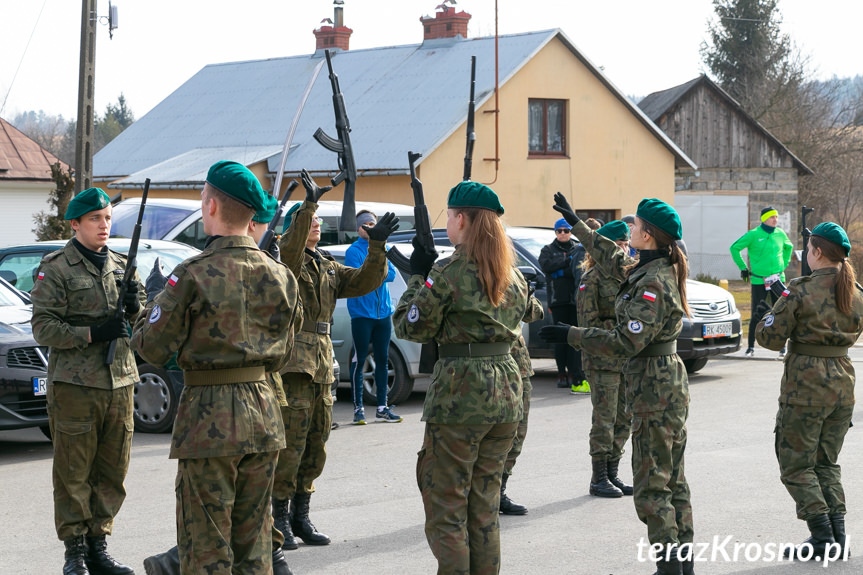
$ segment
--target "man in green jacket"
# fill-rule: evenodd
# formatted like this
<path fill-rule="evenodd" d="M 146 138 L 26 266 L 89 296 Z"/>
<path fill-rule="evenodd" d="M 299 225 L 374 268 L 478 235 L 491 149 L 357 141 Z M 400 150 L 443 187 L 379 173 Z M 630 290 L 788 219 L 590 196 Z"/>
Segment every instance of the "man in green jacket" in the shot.
<path fill-rule="evenodd" d="M 778 227 L 778 212 L 769 205 L 761 211 L 761 225 L 749 231 L 731 245 L 730 250 L 733 260 L 740 270 L 741 279 L 751 282 L 751 317 L 748 336 L 748 346 L 745 353 L 746 357 L 754 357 L 755 329 L 765 312 L 775 302 L 768 288 L 776 279 L 785 282 L 784 270 L 789 264 L 794 247 L 785 232 Z M 740 252 L 747 250 L 749 266 L 744 262 Z M 780 358 L 785 356 L 785 347 L 780 352 Z"/>

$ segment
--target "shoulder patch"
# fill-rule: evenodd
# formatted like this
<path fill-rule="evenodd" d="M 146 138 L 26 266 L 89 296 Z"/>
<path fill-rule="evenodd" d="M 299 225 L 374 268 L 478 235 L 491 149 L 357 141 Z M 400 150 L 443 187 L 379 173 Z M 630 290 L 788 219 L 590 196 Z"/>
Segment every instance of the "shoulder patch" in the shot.
<path fill-rule="evenodd" d="M 430 278 L 427 278 L 425 282 L 425 286 L 428 288 L 430 288 L 434 285 L 434 281 L 429 277 Z"/>
<path fill-rule="evenodd" d="M 656 299 L 656 294 L 652 292 L 644 290 L 643 295 L 642 294 L 643 299 L 648 300 L 646 301 L 654 302 Z"/>
<path fill-rule="evenodd" d="M 416 323 L 420 317 L 420 313 L 418 308 L 416 304 L 413 304 L 409 310 L 407 315 L 407 319 L 409 323 Z"/>
<path fill-rule="evenodd" d="M 643 332 L 643 326 L 641 322 L 637 320 L 632 320 L 628 322 L 628 328 L 631 333 L 636 334 Z"/>
<path fill-rule="evenodd" d="M 150 324 L 156 323 L 161 318 L 162 312 L 161 308 L 158 304 L 153 307 L 150 315 L 148 320 Z"/>
<path fill-rule="evenodd" d="M 765 327 L 769 327 L 773 325 L 775 318 L 775 316 L 771 313 L 772 314 L 765 315 L 764 318 L 764 323 Z"/>
<path fill-rule="evenodd" d="M 172 287 L 176 286 L 177 283 L 179 279 L 177 275 L 173 274 L 172 273 L 168 280 L 167 284 L 171 286 Z"/>

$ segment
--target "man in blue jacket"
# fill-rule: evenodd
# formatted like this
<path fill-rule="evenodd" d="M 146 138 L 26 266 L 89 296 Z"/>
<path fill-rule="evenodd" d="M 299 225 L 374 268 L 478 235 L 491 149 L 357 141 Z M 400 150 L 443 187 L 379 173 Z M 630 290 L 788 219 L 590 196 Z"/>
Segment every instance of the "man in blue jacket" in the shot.
<path fill-rule="evenodd" d="M 354 425 L 362 425 L 366 424 L 363 403 L 363 369 L 371 343 L 375 365 L 374 377 L 377 395 L 377 406 L 375 420 L 386 422 L 401 422 L 403 418 L 393 413 L 387 405 L 388 381 L 388 349 L 392 332 L 392 317 L 394 309 L 388 284 L 395 280 L 396 270 L 392 263 L 388 261 L 388 273 L 383 285 L 365 296 L 347 299 L 347 306 L 351 319 L 354 354 L 351 360 L 351 376 L 354 407 Z M 361 210 L 357 215 L 358 232 L 360 237 L 347 249 L 345 256 L 345 265 L 357 268 L 361 267 L 368 253 L 369 246 L 367 229 L 374 227 L 377 222 L 375 214 L 367 210 Z"/>

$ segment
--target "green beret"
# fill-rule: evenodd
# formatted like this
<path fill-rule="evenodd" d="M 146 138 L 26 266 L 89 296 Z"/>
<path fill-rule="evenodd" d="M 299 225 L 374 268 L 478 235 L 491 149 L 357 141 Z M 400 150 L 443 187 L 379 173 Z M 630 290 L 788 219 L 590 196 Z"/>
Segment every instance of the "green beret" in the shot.
<path fill-rule="evenodd" d="M 636 214 L 640 218 L 646 221 L 670 235 L 673 239 L 678 240 L 682 239 L 682 225 L 679 216 L 673 207 L 662 201 L 654 198 L 648 199 L 645 198 L 639 203 Z"/>
<path fill-rule="evenodd" d="M 258 223 L 268 224 L 272 220 L 276 213 L 278 206 L 278 201 L 273 195 L 265 194 L 264 202 L 265 204 L 264 208 L 257 211 L 253 217 L 252 220 Z"/>
<path fill-rule="evenodd" d="M 92 211 L 103 209 L 110 205 L 110 198 L 105 192 L 98 188 L 88 188 L 75 196 L 69 203 L 64 218 L 66 220 L 72 220 Z"/>
<path fill-rule="evenodd" d="M 209 170 L 206 180 L 208 184 L 257 212 L 265 208 L 265 195 L 259 181 L 250 170 L 243 165 L 233 161 L 220 161 L 213 165 Z"/>
<path fill-rule="evenodd" d="M 300 208 L 301 204 L 300 202 L 297 202 L 289 209 L 285 216 L 284 221 L 282 232 L 283 234 L 287 230 L 291 223 L 293 213 L 297 211 Z"/>
<path fill-rule="evenodd" d="M 630 236 L 630 229 L 628 225 L 622 221 L 616 220 L 618 221 L 613 221 L 601 227 L 597 231 L 597 233 L 613 241 L 628 240 Z"/>
<path fill-rule="evenodd" d="M 447 201 L 447 208 L 479 208 L 493 211 L 499 215 L 504 215 L 504 209 L 500 202 L 496 193 L 489 187 L 477 182 L 469 181 L 462 181 L 450 190 Z"/>
<path fill-rule="evenodd" d="M 812 231 L 812 236 L 818 236 L 842 247 L 847 258 L 850 255 L 851 245 L 845 230 L 837 224 L 832 222 L 823 222 L 815 227 Z"/>

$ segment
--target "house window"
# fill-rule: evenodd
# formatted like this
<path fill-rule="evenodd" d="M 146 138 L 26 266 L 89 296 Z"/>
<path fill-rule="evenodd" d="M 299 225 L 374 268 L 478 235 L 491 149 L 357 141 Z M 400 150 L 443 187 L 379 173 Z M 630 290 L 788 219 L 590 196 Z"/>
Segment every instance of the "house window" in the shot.
<path fill-rule="evenodd" d="M 529 99 L 529 156 L 566 156 L 565 130 L 566 126 L 566 100 L 539 99 Z"/>

